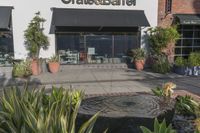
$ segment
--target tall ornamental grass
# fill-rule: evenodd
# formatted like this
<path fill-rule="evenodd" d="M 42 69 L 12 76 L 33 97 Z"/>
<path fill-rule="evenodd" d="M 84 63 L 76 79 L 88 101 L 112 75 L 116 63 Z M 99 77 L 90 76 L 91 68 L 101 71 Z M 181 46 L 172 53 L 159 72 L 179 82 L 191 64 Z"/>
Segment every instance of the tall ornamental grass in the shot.
<path fill-rule="evenodd" d="M 83 98 L 83 92 L 79 91 L 72 91 L 66 90 L 62 88 L 53 88 L 50 94 L 45 94 L 44 89 L 36 90 L 28 90 L 28 86 L 23 89 L 20 89 L 16 87 L 12 87 L 12 88 L 4 90 L 2 95 L 0 98 L 0 132 L 3 133 L 76 133 L 91 133 L 95 122 L 97 118 L 98 113 L 86 122 L 76 131 L 76 119 L 81 102 Z"/>

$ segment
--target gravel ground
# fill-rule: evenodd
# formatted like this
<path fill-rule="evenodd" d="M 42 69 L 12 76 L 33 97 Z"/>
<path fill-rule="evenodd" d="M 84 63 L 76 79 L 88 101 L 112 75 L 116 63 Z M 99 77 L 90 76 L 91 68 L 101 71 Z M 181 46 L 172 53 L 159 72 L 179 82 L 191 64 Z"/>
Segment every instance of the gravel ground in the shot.
<path fill-rule="evenodd" d="M 175 114 L 175 116 L 174 116 L 172 124 L 175 130 L 176 128 L 177 132 L 178 133 L 194 133 L 195 129 L 195 125 L 194 123 L 195 117 L 193 116 L 186 116 Z"/>

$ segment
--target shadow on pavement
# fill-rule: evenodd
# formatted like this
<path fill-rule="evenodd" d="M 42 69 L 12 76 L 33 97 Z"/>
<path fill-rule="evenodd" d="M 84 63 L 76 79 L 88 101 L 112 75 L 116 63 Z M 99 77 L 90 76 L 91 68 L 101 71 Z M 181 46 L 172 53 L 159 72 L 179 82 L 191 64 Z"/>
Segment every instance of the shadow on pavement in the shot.
<path fill-rule="evenodd" d="M 32 88 L 36 88 L 42 85 L 41 81 L 39 79 L 35 78 L 28 77 L 26 78 L 17 78 L 9 77 L 9 78 L 4 75 L 6 74 L 1 74 L 0 77 L 0 84 L 1 88 L 5 88 L 13 86 L 24 86 L 26 84 Z"/>

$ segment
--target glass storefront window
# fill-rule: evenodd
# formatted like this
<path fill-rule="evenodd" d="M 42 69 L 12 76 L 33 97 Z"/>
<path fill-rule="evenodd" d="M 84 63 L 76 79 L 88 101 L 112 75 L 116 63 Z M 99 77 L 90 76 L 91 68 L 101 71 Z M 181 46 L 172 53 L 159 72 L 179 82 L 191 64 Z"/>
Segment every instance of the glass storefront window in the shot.
<path fill-rule="evenodd" d="M 2 33 L 1 31 L 0 36 L 0 66 L 7 66 L 12 64 L 12 60 L 14 55 L 13 40 L 12 35 L 9 33 Z"/>
<path fill-rule="evenodd" d="M 194 39 L 194 46 L 200 47 L 200 38 L 198 39 Z"/>
<path fill-rule="evenodd" d="M 192 45 L 193 40 L 191 39 L 183 39 L 183 42 L 182 46 L 191 47 Z"/>
<path fill-rule="evenodd" d="M 86 46 L 87 50 L 86 48 L 88 59 L 88 63 L 108 63 L 109 61 L 108 59 L 112 57 L 112 35 L 98 35 L 92 34 L 90 35 L 86 35 Z"/>
<path fill-rule="evenodd" d="M 175 56 L 179 56 L 188 57 L 191 52 L 198 51 L 200 50 L 200 25 L 181 25 L 177 28 L 180 30 L 178 30 L 181 35 L 182 35 L 180 39 L 177 41 L 175 49 Z"/>
<path fill-rule="evenodd" d="M 57 50 L 61 58 L 61 63 L 64 64 L 69 64 L 90 63 L 120 63 L 124 63 L 125 61 L 127 51 L 134 48 L 138 47 L 138 37 L 136 33 L 135 34 L 121 33 L 115 33 L 117 34 L 111 33 L 74 33 L 68 34 L 70 33 L 66 33 L 64 34 L 56 34 L 57 44 Z"/>
<path fill-rule="evenodd" d="M 176 47 L 175 52 L 177 55 L 181 55 L 182 51 L 181 50 L 183 49 L 179 48 L 177 48 Z"/>
<path fill-rule="evenodd" d="M 183 38 L 192 38 L 193 36 L 193 31 L 183 31 Z"/>

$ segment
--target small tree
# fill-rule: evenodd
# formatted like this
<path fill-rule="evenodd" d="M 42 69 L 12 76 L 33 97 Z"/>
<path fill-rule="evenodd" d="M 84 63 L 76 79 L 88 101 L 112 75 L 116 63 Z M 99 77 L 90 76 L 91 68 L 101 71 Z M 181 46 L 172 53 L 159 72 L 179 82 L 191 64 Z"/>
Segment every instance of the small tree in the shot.
<path fill-rule="evenodd" d="M 150 35 L 149 33 L 149 38 L 151 45 L 151 50 L 153 53 L 160 54 L 164 48 L 166 48 L 168 44 L 173 43 L 175 43 L 177 39 L 179 39 L 180 36 L 177 30 L 176 31 L 176 27 L 171 27 L 165 28 L 157 27 L 155 28 L 150 28 L 149 31 Z"/>
<path fill-rule="evenodd" d="M 43 24 L 46 20 L 44 18 L 40 17 L 40 12 L 37 12 L 35 15 L 35 16 L 31 21 L 28 26 L 28 27 L 25 31 L 24 38 L 25 36 L 25 46 L 26 48 L 29 52 L 29 56 L 34 59 L 38 59 L 39 57 L 40 50 L 41 48 L 46 49 L 48 49 L 49 43 L 48 38 L 43 32 L 44 29 L 42 27 Z"/>
<path fill-rule="evenodd" d="M 170 58 L 173 57 L 174 53 L 174 46 L 176 41 L 180 38 L 180 34 L 178 32 L 176 27 L 169 27 L 167 28 L 157 27 L 155 28 L 150 28 L 149 31 L 149 37 L 151 52 L 151 54 L 156 55 L 162 55 L 162 53 L 163 53 L 168 56 L 169 61 L 172 62 L 173 59 Z"/>

